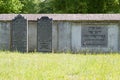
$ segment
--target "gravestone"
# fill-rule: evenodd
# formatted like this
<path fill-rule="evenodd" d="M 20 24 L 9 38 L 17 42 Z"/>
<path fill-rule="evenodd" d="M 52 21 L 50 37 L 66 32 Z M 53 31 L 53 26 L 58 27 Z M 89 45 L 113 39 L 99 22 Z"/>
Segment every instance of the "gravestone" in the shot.
<path fill-rule="evenodd" d="M 52 52 L 52 19 L 47 18 L 49 17 L 43 16 L 45 17 L 41 17 L 41 18 L 37 20 L 37 51 L 40 52 Z"/>
<path fill-rule="evenodd" d="M 27 52 L 27 20 L 21 15 L 19 15 L 15 17 L 16 18 L 12 20 L 11 29 L 11 38 L 12 36 L 11 41 L 11 50 L 13 51 L 26 52 Z"/>
<path fill-rule="evenodd" d="M 103 25 L 96 24 L 98 25 L 92 24 L 94 25 L 86 25 L 82 26 L 82 34 L 81 41 L 82 47 L 107 47 L 108 43 L 108 27 L 106 27 Z"/>

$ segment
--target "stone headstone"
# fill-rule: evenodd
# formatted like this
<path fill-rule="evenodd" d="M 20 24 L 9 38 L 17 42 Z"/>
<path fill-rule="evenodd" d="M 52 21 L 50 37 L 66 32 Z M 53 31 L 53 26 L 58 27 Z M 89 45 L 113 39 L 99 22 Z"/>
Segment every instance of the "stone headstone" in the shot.
<path fill-rule="evenodd" d="M 21 15 L 19 15 L 15 17 L 16 18 L 12 20 L 11 29 L 11 38 L 12 36 L 11 43 L 11 50 L 13 51 L 26 52 L 27 52 L 27 20 Z"/>
<path fill-rule="evenodd" d="M 100 25 L 96 24 L 98 25 L 86 25 L 82 26 L 82 32 L 81 41 L 82 47 L 107 47 L 108 43 L 108 27 L 103 26 L 105 25 Z"/>
<path fill-rule="evenodd" d="M 47 18 L 49 17 L 43 16 L 45 17 L 40 17 L 42 18 L 38 19 L 37 26 L 37 51 L 40 52 L 52 52 L 52 19 Z"/>

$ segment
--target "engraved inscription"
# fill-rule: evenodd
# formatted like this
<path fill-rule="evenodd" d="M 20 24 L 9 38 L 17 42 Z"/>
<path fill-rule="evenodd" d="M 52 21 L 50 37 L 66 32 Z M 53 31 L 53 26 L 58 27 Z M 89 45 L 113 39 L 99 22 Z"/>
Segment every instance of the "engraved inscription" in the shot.
<path fill-rule="evenodd" d="M 42 18 L 38 19 L 37 28 L 37 51 L 42 52 L 52 52 L 52 19 L 50 19 L 47 17 L 40 17 Z"/>
<path fill-rule="evenodd" d="M 39 45 L 39 50 L 44 51 L 52 51 L 50 50 L 51 46 L 51 43 L 49 42 L 43 42 L 39 43 L 40 47 Z"/>
<path fill-rule="evenodd" d="M 82 28 L 82 34 L 81 41 L 82 47 L 107 47 L 108 43 L 108 27 L 106 27 L 103 25 L 98 25 L 92 24 L 94 25 L 84 25 Z"/>

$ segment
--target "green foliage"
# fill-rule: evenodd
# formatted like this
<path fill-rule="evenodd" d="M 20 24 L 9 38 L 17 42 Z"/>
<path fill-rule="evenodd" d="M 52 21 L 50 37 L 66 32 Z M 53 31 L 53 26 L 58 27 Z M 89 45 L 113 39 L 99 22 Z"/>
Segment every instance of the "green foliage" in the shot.
<path fill-rule="evenodd" d="M 54 3 L 50 0 L 46 0 L 40 3 L 39 4 L 39 13 L 53 13 L 54 12 L 53 9 L 52 4 Z"/>
<path fill-rule="evenodd" d="M 120 0 L 46 0 L 38 5 L 40 5 L 39 13 L 119 13 L 120 11 L 120 7 L 119 9 L 120 5 Z"/>
<path fill-rule="evenodd" d="M 87 5 L 88 13 L 104 13 L 104 8 L 105 0 L 88 0 Z"/>
<path fill-rule="evenodd" d="M 39 8 L 38 9 L 38 5 L 40 1 L 41 0 L 20 0 L 23 5 L 21 12 L 22 13 L 37 13 Z"/>
<path fill-rule="evenodd" d="M 86 13 L 87 7 L 85 0 L 53 0 L 53 5 L 52 5 L 54 9 L 54 12 L 57 13 Z"/>
<path fill-rule="evenodd" d="M 105 3 L 105 11 L 108 13 L 119 13 L 119 9 L 120 11 L 119 6 L 119 2 L 116 0 L 107 0 Z"/>
<path fill-rule="evenodd" d="M 39 12 L 40 13 L 86 13 L 87 9 L 87 6 L 85 1 L 83 0 L 78 1 L 80 0 L 46 0 L 42 2 L 39 4 L 40 9 Z"/>
<path fill-rule="evenodd" d="M 120 11 L 120 0 L 0 0 L 0 13 L 119 13 Z"/>
<path fill-rule="evenodd" d="M 0 0 L 0 13 L 20 13 L 23 5 L 21 3 L 19 0 Z"/>

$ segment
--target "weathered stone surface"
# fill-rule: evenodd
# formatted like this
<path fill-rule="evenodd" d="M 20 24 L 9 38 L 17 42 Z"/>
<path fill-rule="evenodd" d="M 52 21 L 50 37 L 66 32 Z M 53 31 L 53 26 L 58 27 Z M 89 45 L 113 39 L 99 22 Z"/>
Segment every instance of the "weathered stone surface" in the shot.
<path fill-rule="evenodd" d="M 14 51 L 26 52 L 27 50 L 27 21 L 28 20 L 24 19 L 25 18 L 20 15 L 19 15 L 15 17 L 16 18 L 12 20 L 11 29 L 11 38 L 12 36 L 11 43 L 11 50 Z"/>
<path fill-rule="evenodd" d="M 115 52 L 117 52 L 119 47 L 118 48 L 119 42 L 119 35 L 118 37 L 119 33 L 119 28 L 117 24 L 110 24 L 108 27 L 108 51 Z"/>
<path fill-rule="evenodd" d="M 105 52 L 109 52 L 113 51 L 115 52 L 120 51 L 120 22 L 119 24 L 120 18 L 120 14 L 94 14 L 56 14 L 21 14 L 29 20 L 28 27 L 28 39 L 29 51 L 32 51 L 37 50 L 37 18 L 44 16 L 47 16 L 53 18 L 52 36 L 52 51 L 59 52 L 64 51 L 62 52 L 70 51 L 70 50 L 75 52 L 86 51 Z M 10 42 L 10 38 L 12 34 L 12 31 L 10 35 L 10 28 L 12 28 L 10 25 L 11 20 L 18 14 L 1 14 L 0 17 L 0 50 L 9 50 L 12 40 Z M 108 39 L 107 44 L 102 44 L 106 41 L 102 41 L 102 43 L 99 42 L 95 42 L 91 40 L 90 44 L 92 44 L 93 45 L 86 44 L 88 45 L 83 45 L 84 42 L 90 39 L 94 39 L 97 41 L 98 37 L 96 38 L 93 37 L 89 38 L 90 37 L 85 38 L 85 36 L 81 34 L 85 32 L 86 32 L 88 36 L 93 32 L 94 32 L 93 30 L 89 32 L 90 31 L 81 29 L 87 25 L 89 27 L 88 25 L 96 25 L 94 26 L 89 26 L 92 27 L 104 27 L 108 28 L 108 33 L 107 31 Z M 14 37 L 17 42 L 19 40 Z M 93 36 L 97 36 L 96 34 L 94 35 L 90 35 Z M 99 33 L 97 33 L 101 35 L 103 34 Z M 103 45 L 101 45 L 100 47 L 99 43 Z M 107 33 L 102 32 L 105 34 Z M 12 45 L 11 48 L 12 50 Z M 18 28 L 17 30 L 19 30 Z M 97 29 L 96 30 L 97 32 Z M 15 41 L 14 42 L 15 44 Z M 16 51 L 16 48 L 15 49 Z"/>
<path fill-rule="evenodd" d="M 58 28 L 57 24 L 59 24 L 57 22 L 53 22 L 52 31 L 52 50 L 53 52 L 57 52 L 58 47 L 57 43 L 58 45 L 58 30 L 57 32 Z"/>
<path fill-rule="evenodd" d="M 49 17 L 43 16 L 45 17 L 40 17 L 42 18 L 38 19 L 37 26 L 37 51 L 42 52 L 52 52 L 52 19 L 47 18 Z"/>
<path fill-rule="evenodd" d="M 37 47 L 37 22 L 28 22 L 29 27 L 28 28 L 28 51 L 30 52 L 33 51 L 31 52 L 36 51 Z"/>
<path fill-rule="evenodd" d="M 72 28 L 71 37 L 72 47 L 72 51 L 75 52 L 79 52 L 81 49 L 81 24 L 79 23 L 72 23 Z"/>
<path fill-rule="evenodd" d="M 70 52 L 71 50 L 71 23 L 69 22 L 59 22 L 58 25 L 58 40 L 59 38 L 58 43 L 58 51 L 61 52 Z"/>
<path fill-rule="evenodd" d="M 10 23 L 8 22 L 0 22 L 0 50 L 9 50 L 10 48 Z"/>
<path fill-rule="evenodd" d="M 82 26 L 82 32 L 81 39 L 81 43 L 82 47 L 107 47 L 108 45 L 108 27 L 106 27 L 102 25 L 96 24 L 98 25 L 86 25 Z"/>
<path fill-rule="evenodd" d="M 120 21 L 120 14 L 21 14 L 27 18 L 27 20 L 36 21 L 36 19 L 43 16 L 47 16 L 52 18 L 53 20 L 58 21 L 110 21 L 108 22 L 116 21 Z M 4 21 L 8 20 L 9 21 L 14 18 L 17 14 L 0 14 L 0 19 L 1 21 L 4 20 L 2 21 L 6 20 Z"/>

